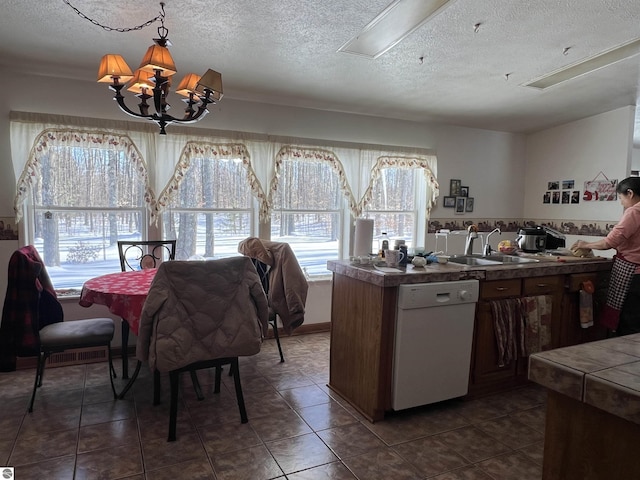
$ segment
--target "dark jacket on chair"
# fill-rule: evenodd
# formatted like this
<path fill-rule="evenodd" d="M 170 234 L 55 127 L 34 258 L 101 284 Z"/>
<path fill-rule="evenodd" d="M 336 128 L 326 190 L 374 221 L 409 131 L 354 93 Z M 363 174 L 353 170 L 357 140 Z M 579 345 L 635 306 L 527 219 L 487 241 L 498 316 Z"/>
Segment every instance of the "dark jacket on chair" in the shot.
<path fill-rule="evenodd" d="M 16 369 L 16 356 L 37 356 L 40 350 L 38 331 L 47 325 L 63 321 L 63 312 L 41 258 L 36 249 L 30 245 L 21 248 L 13 253 L 9 261 L 7 289 L 0 327 L 0 371 L 12 371 Z"/>

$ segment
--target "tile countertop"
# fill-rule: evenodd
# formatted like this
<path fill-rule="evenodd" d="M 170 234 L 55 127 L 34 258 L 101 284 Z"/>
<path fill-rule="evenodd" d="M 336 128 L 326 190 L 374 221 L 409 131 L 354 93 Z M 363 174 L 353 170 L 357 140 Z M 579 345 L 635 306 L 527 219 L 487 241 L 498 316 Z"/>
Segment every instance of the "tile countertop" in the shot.
<path fill-rule="evenodd" d="M 635 334 L 532 354 L 529 358 L 529 379 L 549 389 L 600 409 L 636 424 L 640 424 L 640 334 Z"/>
<path fill-rule="evenodd" d="M 405 268 L 393 273 L 383 272 L 370 265 L 351 265 L 348 260 L 333 260 L 327 262 L 327 267 L 330 271 L 382 287 L 395 287 L 403 284 L 424 283 L 470 279 L 487 280 L 496 280 L 548 275 L 557 275 L 611 270 L 612 259 L 600 257 L 586 258 L 571 258 L 548 256 L 546 257 L 537 257 L 540 261 L 536 263 L 532 263 L 489 266 L 467 266 L 449 262 L 445 264 L 433 263 L 421 268 L 415 267 L 410 264 Z"/>

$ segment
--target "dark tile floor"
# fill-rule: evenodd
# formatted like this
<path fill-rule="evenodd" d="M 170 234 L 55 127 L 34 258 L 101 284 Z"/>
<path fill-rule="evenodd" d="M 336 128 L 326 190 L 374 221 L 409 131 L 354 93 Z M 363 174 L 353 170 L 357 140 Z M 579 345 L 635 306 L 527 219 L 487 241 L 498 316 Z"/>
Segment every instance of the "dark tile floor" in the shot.
<path fill-rule="evenodd" d="M 280 364 L 274 340 L 267 340 L 258 356 L 241 359 L 241 374 L 249 421 L 241 425 L 232 383 L 225 374 L 223 390 L 218 396 L 212 393 L 212 371 L 198 372 L 207 399 L 197 402 L 188 374 L 183 376 L 177 442 L 167 443 L 168 413 L 167 378 L 163 383 L 163 404 L 153 407 L 150 374 L 143 373 L 125 400 L 113 401 L 108 383 L 106 364 L 91 364 L 47 369 L 44 386 L 38 393 L 33 414 L 26 413 L 34 372 L 28 369 L 0 375 L 0 465 L 15 466 L 17 480 L 40 479 L 118 479 L 141 480 L 182 479 L 251 480 L 275 479 L 304 480 L 317 479 L 404 480 L 415 479 L 462 480 L 537 480 L 541 478 L 546 393 L 534 385 L 508 393 L 469 401 L 454 400 L 390 415 L 383 421 L 371 425 L 328 389 L 329 365 L 329 333 L 322 333 L 282 338 L 287 362 Z M 117 379 L 119 389 L 124 381 Z"/>

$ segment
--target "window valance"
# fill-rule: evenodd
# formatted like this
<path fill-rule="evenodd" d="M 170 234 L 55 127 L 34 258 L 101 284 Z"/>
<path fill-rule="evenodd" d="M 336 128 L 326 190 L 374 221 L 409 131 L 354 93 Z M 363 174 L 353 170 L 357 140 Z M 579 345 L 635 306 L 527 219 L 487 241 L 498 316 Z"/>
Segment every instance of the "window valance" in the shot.
<path fill-rule="evenodd" d="M 194 157 L 198 156 L 214 158 L 236 158 L 241 159 L 243 168 L 246 172 L 246 178 L 252 193 L 258 201 L 260 210 L 260 218 L 266 218 L 268 212 L 267 199 L 260 182 L 253 168 L 250 155 L 247 147 L 243 144 L 236 144 L 200 142 L 189 141 L 185 146 L 175 167 L 174 173 L 167 185 L 158 197 L 157 206 L 158 214 L 163 212 L 171 202 L 179 188 L 181 182 L 189 168 Z"/>
<path fill-rule="evenodd" d="M 351 143 L 337 141 L 297 138 L 194 128 L 175 128 L 168 136 L 159 136 L 148 124 L 15 112 L 11 112 L 11 150 L 17 189 L 15 201 L 16 217 L 20 218 L 31 175 L 37 175 L 36 163 L 39 152 L 50 146 L 52 141 L 92 143 L 98 141 L 102 145 L 116 144 L 130 152 L 131 157 L 139 166 L 145 186 L 145 199 L 154 219 L 165 207 L 189 166 L 190 158 L 198 152 L 214 155 L 226 152 L 240 157 L 246 170 L 246 179 L 259 203 L 261 221 L 266 221 L 271 210 L 270 199 L 277 186 L 279 167 L 288 158 L 322 160 L 330 164 L 339 177 L 341 189 L 347 200 L 351 214 L 355 217 L 359 216 L 370 200 L 371 188 L 381 169 L 394 167 L 423 169 L 427 185 L 427 214 L 431 209 L 440 192 L 437 179 L 437 157 L 431 150 L 418 148 Z M 153 192 L 162 192 L 156 200 Z M 266 193 L 263 185 L 270 187 Z"/>
<path fill-rule="evenodd" d="M 153 220 L 156 210 L 156 202 L 154 193 L 149 183 L 148 168 L 144 158 L 132 140 L 129 136 L 95 131 L 86 131 L 70 129 L 52 129 L 43 130 L 35 139 L 21 174 L 17 181 L 14 208 L 17 223 L 21 218 L 23 214 L 23 206 L 34 181 L 38 180 L 41 176 L 40 170 L 41 160 L 44 155 L 56 155 L 56 151 L 63 147 L 87 149 L 97 148 L 104 149 L 112 149 L 124 152 L 129 161 L 133 163 L 134 169 L 140 180 L 144 185 L 144 201 Z"/>
<path fill-rule="evenodd" d="M 404 157 L 380 156 L 371 171 L 371 177 L 370 182 L 361 199 L 357 209 L 359 215 L 365 210 L 372 199 L 372 193 L 374 184 L 376 180 L 380 175 L 383 168 L 390 168 L 422 169 L 424 174 L 427 187 L 427 199 L 426 206 L 428 218 L 439 194 L 439 185 L 432 169 L 433 165 L 430 159 L 416 156 L 412 157 Z"/>

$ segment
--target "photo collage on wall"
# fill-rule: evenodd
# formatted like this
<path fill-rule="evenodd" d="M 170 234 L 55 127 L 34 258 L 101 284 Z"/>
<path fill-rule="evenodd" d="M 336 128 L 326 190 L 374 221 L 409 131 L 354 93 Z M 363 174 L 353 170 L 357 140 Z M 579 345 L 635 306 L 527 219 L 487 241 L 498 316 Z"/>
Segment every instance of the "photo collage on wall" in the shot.
<path fill-rule="evenodd" d="M 559 181 L 549 181 L 547 184 L 547 190 L 543 196 L 543 204 L 576 204 L 580 203 L 580 190 L 576 190 L 575 184 L 575 180 L 567 180 Z"/>
<path fill-rule="evenodd" d="M 450 179 L 450 189 L 449 196 L 444 196 L 443 201 L 443 206 L 446 208 L 454 208 L 456 214 L 470 213 L 474 211 L 474 197 L 469 197 L 469 186 L 462 186 L 462 181 L 458 179 Z"/>

